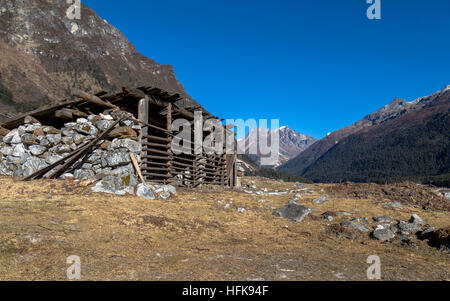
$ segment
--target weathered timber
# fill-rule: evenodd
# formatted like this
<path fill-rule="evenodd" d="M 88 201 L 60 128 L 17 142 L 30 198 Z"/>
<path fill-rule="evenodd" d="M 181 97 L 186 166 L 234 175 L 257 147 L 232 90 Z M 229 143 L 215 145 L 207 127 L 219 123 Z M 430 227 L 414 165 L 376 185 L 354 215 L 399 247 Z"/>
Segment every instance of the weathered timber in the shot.
<path fill-rule="evenodd" d="M 93 104 L 94 104 L 107 108 L 111 108 L 113 109 L 118 107 L 106 101 L 105 101 L 94 95 L 92 95 L 83 91 L 75 89 L 73 92 L 73 95 L 82 99 Z"/>
<path fill-rule="evenodd" d="M 133 165 L 135 169 L 138 174 L 139 178 L 140 178 L 142 183 L 146 183 L 146 182 L 143 176 L 140 168 L 136 158 L 135 157 L 133 153 L 131 153 L 129 154 L 132 161 Z"/>
<path fill-rule="evenodd" d="M 151 153 L 161 154 L 170 156 L 171 154 L 171 152 L 167 151 L 155 150 L 157 149 L 149 148 L 144 148 L 142 149 L 148 153 L 150 152 Z"/>
<path fill-rule="evenodd" d="M 154 136 L 150 135 L 147 135 L 142 137 L 145 138 L 149 140 L 164 142 L 168 142 L 171 140 L 165 137 Z"/>

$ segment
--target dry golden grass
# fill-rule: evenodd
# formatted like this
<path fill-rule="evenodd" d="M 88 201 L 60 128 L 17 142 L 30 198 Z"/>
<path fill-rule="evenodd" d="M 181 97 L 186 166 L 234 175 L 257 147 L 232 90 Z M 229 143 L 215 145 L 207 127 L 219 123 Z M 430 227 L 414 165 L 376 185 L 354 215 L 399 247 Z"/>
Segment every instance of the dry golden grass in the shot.
<path fill-rule="evenodd" d="M 66 257 L 77 254 L 82 260 L 82 280 L 366 280 L 367 256 L 379 255 L 382 263 L 382 280 L 450 280 L 450 256 L 439 252 L 422 241 L 417 241 L 417 250 L 394 243 L 381 243 L 366 236 L 361 238 L 368 244 L 362 244 L 360 239 L 351 240 L 324 234 L 330 222 L 322 219 L 308 218 L 299 223 L 275 217 L 271 209 L 285 206 L 294 194 L 282 196 L 257 196 L 234 190 L 209 187 L 194 191 L 182 189 L 173 199 L 151 201 L 132 196 L 122 197 L 104 194 L 93 194 L 85 183 L 57 180 L 41 180 L 27 183 L 0 177 L 0 280 L 66 280 Z M 307 185 L 317 193 L 313 196 L 305 196 L 299 203 L 314 208 L 313 217 L 327 211 L 348 211 L 355 217 L 369 217 L 384 215 L 406 220 L 414 213 L 418 213 L 428 224 L 438 228 L 450 225 L 450 212 L 423 211 L 419 208 L 406 206 L 403 210 L 386 209 L 368 199 L 334 198 L 324 205 L 312 205 L 312 198 L 325 194 L 326 185 Z M 297 189 L 296 184 L 254 179 L 257 187 L 280 191 Z M 224 209 L 225 204 L 233 199 L 229 209 Z M 243 214 L 237 208 L 247 208 Z"/>

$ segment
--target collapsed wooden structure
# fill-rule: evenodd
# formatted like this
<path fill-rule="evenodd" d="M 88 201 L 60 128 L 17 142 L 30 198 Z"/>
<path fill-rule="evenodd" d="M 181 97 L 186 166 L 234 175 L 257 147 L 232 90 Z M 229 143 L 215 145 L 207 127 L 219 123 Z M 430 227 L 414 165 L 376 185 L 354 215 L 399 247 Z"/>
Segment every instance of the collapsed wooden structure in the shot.
<path fill-rule="evenodd" d="M 128 88 L 124 87 L 122 92 L 114 95 L 107 95 L 103 92 L 92 95 L 77 90 L 74 94 L 77 99 L 46 106 L 18 117 L 1 125 L 5 128 L 13 129 L 25 123 L 26 118 L 34 118 L 43 124 L 59 127 L 70 121 L 74 121 L 78 118 L 86 118 L 90 115 L 122 110 L 133 114 L 142 126 L 139 138 L 142 150 L 139 166 L 145 179 L 150 182 L 169 184 L 180 186 L 195 187 L 201 184 L 213 184 L 232 187 L 236 185 L 236 154 L 226 154 L 224 145 L 223 154 L 209 154 L 195 152 L 195 144 L 190 141 L 189 146 L 183 145 L 183 152 L 179 154 L 172 153 L 172 142 L 178 133 L 172 132 L 172 121 L 178 118 L 186 119 L 192 126 L 194 122 L 194 111 L 201 111 L 203 120 L 218 119 L 200 106 L 194 107 L 182 107 L 175 103 L 181 100 L 180 94 L 171 94 L 159 88 L 151 87 Z M 63 159 L 29 177 L 30 180 L 39 177 L 53 170 L 52 176 L 57 177 L 63 173 L 66 168 L 75 162 L 84 154 L 96 147 L 96 142 L 100 141 L 112 127 L 104 131 L 91 143 L 71 153 Z M 231 130 L 221 125 L 223 136 Z M 211 134 L 204 131 L 202 137 Z"/>

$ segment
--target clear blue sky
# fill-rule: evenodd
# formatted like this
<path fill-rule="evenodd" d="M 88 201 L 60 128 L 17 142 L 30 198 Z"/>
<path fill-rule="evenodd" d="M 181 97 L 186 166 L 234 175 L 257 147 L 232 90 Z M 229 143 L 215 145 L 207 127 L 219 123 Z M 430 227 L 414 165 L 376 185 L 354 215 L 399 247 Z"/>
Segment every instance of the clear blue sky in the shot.
<path fill-rule="evenodd" d="M 382 20 L 368 20 L 366 16 L 366 0 L 182 0 L 147 1 L 81 0 L 121 31 L 136 47 L 138 51 L 160 63 L 173 65 L 177 76 L 189 94 L 214 114 L 223 118 L 279 118 L 281 125 L 287 125 L 300 132 L 320 138 L 333 131 L 353 123 L 398 97 L 410 100 L 432 93 L 450 83 L 450 0 L 382 0 Z"/>

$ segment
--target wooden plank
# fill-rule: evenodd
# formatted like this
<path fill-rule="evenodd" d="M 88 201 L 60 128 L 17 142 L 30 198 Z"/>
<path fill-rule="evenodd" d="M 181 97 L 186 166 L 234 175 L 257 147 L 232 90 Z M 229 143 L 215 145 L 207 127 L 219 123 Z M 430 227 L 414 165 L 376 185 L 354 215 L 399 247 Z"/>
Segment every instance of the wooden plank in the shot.
<path fill-rule="evenodd" d="M 163 151 L 150 148 L 143 148 L 144 151 L 148 153 L 154 153 L 159 154 L 166 155 L 170 156 L 171 154 L 171 152 L 169 151 Z"/>
<path fill-rule="evenodd" d="M 139 120 L 145 123 L 148 123 L 149 109 L 148 102 L 148 98 L 144 98 L 139 101 L 138 110 L 138 120 Z M 139 141 L 141 145 L 148 142 L 147 141 L 148 129 L 146 128 L 141 128 L 141 130 L 139 134 Z M 142 149 L 139 157 L 143 158 L 141 157 L 146 154 L 145 153 Z M 145 164 L 141 162 L 141 166 L 145 166 Z"/>
<path fill-rule="evenodd" d="M 171 140 L 165 137 L 154 136 L 150 135 L 145 135 L 147 136 L 142 136 L 145 138 L 149 140 L 164 142 L 168 142 Z"/>
<path fill-rule="evenodd" d="M 143 175 L 146 176 L 162 177 L 163 178 L 169 178 L 172 176 L 165 174 L 152 173 L 148 172 L 143 172 Z"/>
<path fill-rule="evenodd" d="M 164 160 L 168 160 L 171 158 L 169 157 L 158 156 L 148 155 L 144 155 L 142 159 L 153 159 Z M 151 164 L 151 162 L 148 163 Z"/>
<path fill-rule="evenodd" d="M 167 171 L 165 172 L 169 171 L 169 168 L 165 167 L 167 168 L 161 167 L 143 167 L 142 170 L 145 171 L 149 171 L 147 170 L 153 171 L 151 170 L 156 171 Z"/>
<path fill-rule="evenodd" d="M 142 146 L 160 147 L 161 148 L 167 148 L 170 147 L 166 144 L 153 143 L 149 142 L 142 142 Z"/>
<path fill-rule="evenodd" d="M 171 158 L 168 162 L 168 166 L 169 170 L 168 175 L 171 176 L 172 162 L 172 148 L 171 150 L 172 142 L 172 117 L 172 103 L 168 103 L 167 106 L 167 110 L 166 119 L 167 125 L 168 137 L 169 141 L 167 145 L 168 148 L 167 149 L 168 154 Z"/>
<path fill-rule="evenodd" d="M 142 174 L 141 170 L 137 161 L 133 153 L 131 153 L 129 154 L 132 161 L 133 165 L 136 170 L 136 173 L 137 171 L 139 177 L 141 180 L 141 182 L 145 184 L 146 182 Z"/>
<path fill-rule="evenodd" d="M 111 108 L 112 109 L 117 108 L 117 106 L 103 100 L 96 96 L 74 88 L 73 95 L 91 103 L 94 104 L 107 108 Z"/>

